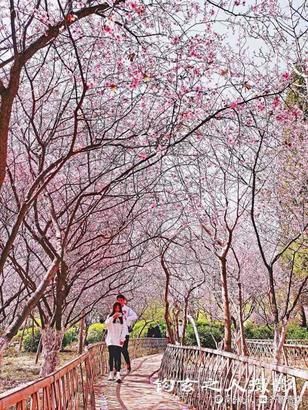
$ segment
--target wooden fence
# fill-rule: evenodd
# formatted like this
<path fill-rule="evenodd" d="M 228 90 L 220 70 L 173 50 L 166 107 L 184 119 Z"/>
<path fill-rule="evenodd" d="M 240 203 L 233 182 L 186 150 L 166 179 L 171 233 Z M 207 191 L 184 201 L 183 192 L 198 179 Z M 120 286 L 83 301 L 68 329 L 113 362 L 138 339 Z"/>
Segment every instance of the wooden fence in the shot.
<path fill-rule="evenodd" d="M 295 369 L 284 366 L 277 366 L 247 357 L 238 356 L 234 354 L 211 349 L 191 347 L 168 345 L 163 357 L 157 388 L 177 395 L 184 401 L 198 410 L 213 409 L 225 410 L 229 409 L 236 410 L 265 410 L 269 409 L 278 410 L 308 410 L 308 370 Z"/>
<path fill-rule="evenodd" d="M 99 343 L 89 347 L 88 351 L 76 358 L 48 376 L 7 391 L 0 395 L 0 410 L 60 410 L 95 409 L 95 403 L 94 384 L 97 377 L 106 373 L 107 369 L 107 350 L 104 343 Z M 139 357 L 146 354 L 152 354 L 160 352 L 165 348 L 167 344 L 166 339 L 144 338 L 130 340 L 130 348 L 131 358 Z"/>
<path fill-rule="evenodd" d="M 282 359 L 284 365 L 296 367 L 308 368 L 308 345 L 300 344 L 297 340 L 294 344 L 294 341 L 288 341 L 283 347 L 283 355 Z M 273 342 L 270 340 L 255 340 L 249 339 L 246 341 L 250 356 L 257 357 L 268 360 L 270 362 L 274 358 Z"/>
<path fill-rule="evenodd" d="M 307 345 L 308 341 L 307 339 L 286 339 L 285 342 L 285 344 L 298 345 Z M 271 343 L 273 342 L 272 339 L 246 339 L 246 341 L 251 342 L 266 343 L 270 342 Z"/>

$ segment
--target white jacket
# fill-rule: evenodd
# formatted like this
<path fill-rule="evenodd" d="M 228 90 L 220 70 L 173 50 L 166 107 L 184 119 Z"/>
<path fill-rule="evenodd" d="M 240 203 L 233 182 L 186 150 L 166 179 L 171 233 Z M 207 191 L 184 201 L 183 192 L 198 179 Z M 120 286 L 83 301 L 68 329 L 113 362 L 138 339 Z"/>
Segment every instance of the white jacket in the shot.
<path fill-rule="evenodd" d="M 108 347 L 110 345 L 121 346 L 125 340 L 125 338 L 128 333 L 128 329 L 127 324 L 125 319 L 123 320 L 123 324 L 121 324 L 120 319 L 116 319 L 116 323 L 113 323 L 114 318 L 112 316 L 107 318 L 105 322 L 107 329 L 107 335 L 105 340 Z"/>
<path fill-rule="evenodd" d="M 138 318 L 137 314 L 130 308 L 128 306 L 124 305 L 122 308 L 123 315 L 127 323 L 127 326 L 130 327 L 134 324 L 132 323 L 138 319 Z"/>

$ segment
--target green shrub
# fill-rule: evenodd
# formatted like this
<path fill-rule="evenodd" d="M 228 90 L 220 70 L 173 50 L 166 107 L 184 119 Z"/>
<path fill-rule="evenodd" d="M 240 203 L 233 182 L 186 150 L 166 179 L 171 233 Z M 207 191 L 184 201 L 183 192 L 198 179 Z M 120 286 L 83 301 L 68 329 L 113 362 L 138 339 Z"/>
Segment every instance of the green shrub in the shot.
<path fill-rule="evenodd" d="M 301 326 L 294 324 L 292 324 L 288 326 L 287 333 L 287 339 L 308 339 L 308 328 L 300 327 Z"/>
<path fill-rule="evenodd" d="M 40 329 L 38 328 L 34 328 L 34 330 L 31 328 L 27 328 L 24 333 L 23 344 L 23 350 L 27 352 L 36 352 L 38 348 L 39 340 L 40 342 Z"/>
<path fill-rule="evenodd" d="M 69 328 L 64 334 L 62 342 L 62 347 L 63 349 L 72 343 L 78 340 L 78 329 L 75 327 L 71 327 L 73 328 Z"/>
<path fill-rule="evenodd" d="M 148 327 L 152 324 L 150 322 L 148 325 L 144 326 L 144 320 L 138 320 L 134 325 L 133 329 L 131 333 L 131 335 L 133 338 L 136 337 L 143 337 L 146 335 Z"/>
<path fill-rule="evenodd" d="M 246 338 L 251 339 L 273 339 L 274 335 L 273 328 L 267 325 L 256 325 L 250 322 L 248 322 L 245 326 L 245 334 Z"/>
<path fill-rule="evenodd" d="M 160 328 L 162 337 L 166 337 L 166 323 L 162 320 L 163 321 L 159 321 L 158 324 Z"/>
<path fill-rule="evenodd" d="M 134 325 L 131 335 L 132 338 L 142 337 L 146 337 L 149 329 L 149 327 L 159 325 L 161 331 L 162 337 L 165 337 L 166 331 L 166 326 L 165 322 L 161 320 L 148 322 L 146 326 L 144 320 L 138 320 Z"/>
<path fill-rule="evenodd" d="M 216 349 L 216 343 L 219 343 L 223 338 L 223 326 L 220 324 L 211 323 L 211 324 L 207 323 L 203 320 L 197 323 L 197 329 L 199 334 L 201 346 L 209 348 Z M 188 324 L 186 332 L 186 337 L 185 344 L 190 345 L 197 345 L 197 343 L 192 325 Z"/>
<path fill-rule="evenodd" d="M 103 339 L 103 335 L 105 327 L 105 325 L 100 323 L 93 323 L 95 324 L 91 324 L 89 327 L 87 338 L 87 343 L 90 344 L 101 342 Z"/>
<path fill-rule="evenodd" d="M 265 325 L 256 325 L 250 322 L 245 325 L 245 334 L 246 338 L 251 339 L 273 339 L 274 335 L 273 327 Z M 308 329 L 301 327 L 297 324 L 290 324 L 287 330 L 287 334 L 286 339 L 308 339 Z"/>
<path fill-rule="evenodd" d="M 33 332 L 32 328 L 27 328 L 24 333 L 23 342 L 23 350 L 27 352 L 36 352 L 38 348 L 38 346 L 40 339 L 40 329 L 36 327 L 35 327 Z M 65 332 L 62 343 L 62 348 L 64 348 L 71 344 L 73 342 L 77 340 L 78 340 L 78 332 L 77 328 L 73 327 L 72 327 Z M 21 330 L 18 334 L 19 337 L 21 337 Z"/>

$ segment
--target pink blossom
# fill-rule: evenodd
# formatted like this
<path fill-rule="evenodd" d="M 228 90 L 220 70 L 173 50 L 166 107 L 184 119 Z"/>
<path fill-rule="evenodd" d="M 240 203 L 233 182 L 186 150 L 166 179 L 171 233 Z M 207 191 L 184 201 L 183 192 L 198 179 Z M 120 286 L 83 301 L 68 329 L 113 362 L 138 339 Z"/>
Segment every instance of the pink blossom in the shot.
<path fill-rule="evenodd" d="M 183 119 L 184 119 L 188 120 L 193 119 L 194 115 L 193 117 L 193 112 L 191 111 L 185 111 L 187 112 L 183 112 L 182 115 Z"/>
<path fill-rule="evenodd" d="M 276 96 L 273 101 L 272 104 L 273 107 L 275 108 L 279 107 L 280 103 L 280 98 L 277 96 Z"/>
<path fill-rule="evenodd" d="M 139 152 L 141 153 L 138 153 L 138 157 L 143 160 L 145 160 L 149 157 L 148 156 L 146 153 L 142 152 Z"/>
<path fill-rule="evenodd" d="M 257 105 L 257 108 L 259 112 L 264 111 L 265 107 L 265 104 L 263 102 L 259 102 Z"/>
<path fill-rule="evenodd" d="M 131 82 L 130 85 L 130 87 L 135 89 L 136 88 L 138 87 L 140 83 L 140 79 L 136 77 L 134 77 Z"/>
<path fill-rule="evenodd" d="M 141 15 L 145 10 L 145 8 L 143 4 L 139 5 L 135 2 L 130 2 L 129 5 L 129 7 L 133 10 L 139 15 Z"/>
<path fill-rule="evenodd" d="M 105 24 L 103 27 L 103 31 L 106 33 L 111 33 L 112 32 L 112 28 L 108 25 Z"/>
<path fill-rule="evenodd" d="M 175 45 L 180 43 L 180 36 L 175 36 L 171 38 L 171 44 Z"/>
<path fill-rule="evenodd" d="M 95 83 L 92 79 L 92 81 L 87 82 L 87 89 L 93 89 L 95 87 Z"/>
<path fill-rule="evenodd" d="M 78 19 L 77 15 L 71 13 L 67 15 L 66 18 L 67 22 L 72 23 Z"/>
<path fill-rule="evenodd" d="M 283 80 L 287 81 L 290 80 L 291 76 L 292 75 L 288 72 L 284 72 L 282 75 Z"/>
<path fill-rule="evenodd" d="M 234 101 L 230 104 L 230 108 L 236 110 L 237 109 L 239 104 L 238 101 Z"/>
<path fill-rule="evenodd" d="M 108 82 L 108 80 L 105 84 L 106 89 L 107 88 L 109 88 L 113 91 L 116 91 L 117 87 L 118 86 L 114 83 L 112 82 Z"/>
<path fill-rule="evenodd" d="M 233 135 L 228 135 L 227 137 L 227 141 L 228 145 L 234 145 L 235 141 L 235 139 Z"/>

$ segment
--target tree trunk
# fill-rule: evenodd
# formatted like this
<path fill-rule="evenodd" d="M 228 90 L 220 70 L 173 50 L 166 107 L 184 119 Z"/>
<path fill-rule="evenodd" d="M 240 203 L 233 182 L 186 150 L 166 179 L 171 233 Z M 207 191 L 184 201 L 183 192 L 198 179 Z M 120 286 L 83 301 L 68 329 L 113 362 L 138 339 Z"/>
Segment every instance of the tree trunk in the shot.
<path fill-rule="evenodd" d="M 239 328 L 240 350 L 239 354 L 241 355 L 248 356 L 249 354 L 245 336 L 244 331 L 243 311 L 242 294 L 242 288 L 241 283 L 242 282 L 238 281 L 238 291 L 239 301 L 239 305 L 238 310 L 239 308 L 239 315 L 238 313 L 239 319 Z"/>
<path fill-rule="evenodd" d="M 10 340 L 5 336 L 1 336 L 0 339 L 0 362 L 2 358 L 2 355 L 4 351 L 7 347 L 9 344 Z"/>
<path fill-rule="evenodd" d="M 287 326 L 287 322 L 285 322 L 280 325 L 279 324 L 275 324 L 274 329 L 274 343 L 273 341 L 274 347 L 274 360 L 275 364 L 282 364 L 283 353 L 284 345 L 286 337 Z"/>
<path fill-rule="evenodd" d="M 169 342 L 173 344 L 175 343 L 175 339 L 174 332 L 170 316 L 169 307 L 169 301 L 165 299 L 165 312 L 164 316 L 167 328 L 169 340 L 171 341 Z"/>
<path fill-rule="evenodd" d="M 227 262 L 225 257 L 220 257 L 220 274 L 221 282 L 222 298 L 223 304 L 224 326 L 224 332 L 223 349 L 228 352 L 231 352 L 232 348 L 231 344 L 232 342 L 231 323 L 230 306 L 228 292 L 227 269 Z"/>
<path fill-rule="evenodd" d="M 180 341 L 179 332 L 179 317 L 180 311 L 176 306 L 173 310 L 173 321 L 175 325 L 174 334 L 175 341 L 178 342 Z"/>
<path fill-rule="evenodd" d="M 27 327 L 27 319 L 24 326 L 25 327 L 23 327 L 19 343 L 19 352 L 23 351 L 22 350 L 24 335 L 25 331 Z"/>
<path fill-rule="evenodd" d="M 42 329 L 41 333 L 42 343 L 42 357 L 43 359 L 40 374 L 41 377 L 44 377 L 55 371 L 56 368 L 59 364 L 59 353 L 61 349 L 63 336 L 63 331 L 60 331 L 51 327 L 47 327 Z"/>
<path fill-rule="evenodd" d="M 307 320 L 304 304 L 300 302 L 299 306 L 300 312 L 299 311 L 300 315 L 300 326 L 304 328 L 307 328 L 308 325 Z"/>
<path fill-rule="evenodd" d="M 84 330 L 85 320 L 83 316 L 80 321 L 79 334 L 78 354 L 82 354 L 84 346 Z"/>
<path fill-rule="evenodd" d="M 11 76 L 9 83 L 8 88 L 0 88 L 1 95 L 0 114 L 0 190 L 2 186 L 5 178 L 6 172 L 7 159 L 8 145 L 8 139 L 9 127 L 13 103 L 18 90 L 20 77 L 21 67 L 18 58 L 13 65 L 10 72 Z"/>
<path fill-rule="evenodd" d="M 169 293 L 170 279 L 170 274 L 168 269 L 165 263 L 164 256 L 162 253 L 161 258 L 161 264 L 164 271 L 166 277 L 165 290 L 164 297 L 165 307 L 164 318 L 166 323 L 168 335 L 170 342 L 170 343 L 174 344 L 175 342 L 175 338 L 174 331 L 171 320 L 170 313 Z"/>
<path fill-rule="evenodd" d="M 184 345 L 185 343 L 185 339 L 187 326 L 187 322 L 188 308 L 189 297 L 187 297 L 186 299 L 185 297 L 184 307 L 183 330 L 182 344 Z"/>
<path fill-rule="evenodd" d="M 41 352 L 42 346 L 42 337 L 40 337 L 39 343 L 37 349 L 35 360 L 35 364 L 37 364 L 39 359 L 39 356 Z"/>
<path fill-rule="evenodd" d="M 66 296 L 66 279 L 68 272 L 67 266 L 65 262 L 61 260 L 60 268 L 57 273 L 56 294 L 56 301 L 54 317 L 50 325 L 42 330 L 42 352 L 43 360 L 40 375 L 45 376 L 53 372 L 59 363 L 59 353 L 62 347 L 62 342 L 64 333 L 62 327 L 62 315 L 63 307 Z"/>
<path fill-rule="evenodd" d="M 86 324 L 84 334 L 84 341 L 83 339 L 84 346 L 87 346 L 87 340 L 89 328 L 90 325 L 86 322 Z"/>

